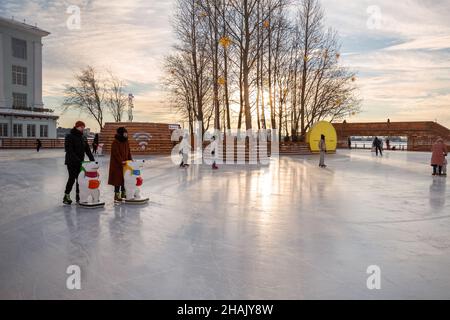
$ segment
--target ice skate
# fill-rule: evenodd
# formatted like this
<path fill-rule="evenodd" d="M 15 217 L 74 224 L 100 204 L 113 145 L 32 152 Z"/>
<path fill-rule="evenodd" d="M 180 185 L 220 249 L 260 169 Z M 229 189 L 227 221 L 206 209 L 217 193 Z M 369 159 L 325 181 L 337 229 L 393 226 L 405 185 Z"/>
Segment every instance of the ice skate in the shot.
<path fill-rule="evenodd" d="M 66 205 L 71 205 L 72 203 L 72 199 L 71 201 L 70 196 L 69 194 L 65 194 L 63 200 L 63 204 Z"/>
<path fill-rule="evenodd" d="M 189 165 L 184 163 L 182 163 L 181 165 L 180 163 L 180 168 L 185 168 L 189 167 Z"/>
<path fill-rule="evenodd" d="M 121 193 L 120 192 L 116 192 L 114 195 L 114 203 L 122 203 L 123 199 L 121 196 Z"/>

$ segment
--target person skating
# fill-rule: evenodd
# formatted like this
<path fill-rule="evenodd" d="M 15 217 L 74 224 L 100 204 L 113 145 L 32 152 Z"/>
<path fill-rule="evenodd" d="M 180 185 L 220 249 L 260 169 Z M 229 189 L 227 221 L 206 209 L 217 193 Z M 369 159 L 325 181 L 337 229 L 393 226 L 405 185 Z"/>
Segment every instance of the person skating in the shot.
<path fill-rule="evenodd" d="M 180 150 L 179 152 L 182 158 L 180 165 L 180 169 L 181 168 L 189 167 L 188 161 L 189 153 L 191 150 L 191 148 L 189 142 L 186 140 L 188 139 L 187 136 L 184 136 L 180 144 Z"/>
<path fill-rule="evenodd" d="M 445 158 L 447 154 L 447 149 L 445 144 L 442 138 L 438 138 L 436 142 L 433 145 L 432 150 L 432 154 L 431 165 L 433 168 L 433 176 L 440 175 L 442 175 L 443 171 L 442 171 L 446 160 Z"/>
<path fill-rule="evenodd" d="M 122 199 L 126 199 L 126 191 L 124 185 L 123 166 L 126 161 L 131 160 L 132 162 L 132 157 L 128 140 L 128 133 L 125 127 L 119 127 L 116 132 L 115 138 L 111 146 L 111 151 L 109 173 L 108 184 L 114 186 L 114 202 L 122 202 Z"/>
<path fill-rule="evenodd" d="M 447 167 L 448 163 L 447 159 L 447 155 L 445 155 L 444 164 L 442 170 L 442 175 L 446 177 L 447 175 Z"/>
<path fill-rule="evenodd" d="M 324 168 L 326 168 L 325 161 L 325 155 L 327 151 L 326 145 L 325 134 L 324 136 L 322 133 L 321 138 L 319 143 L 320 157 L 319 167 Z"/>
<path fill-rule="evenodd" d="M 383 157 L 382 144 L 382 140 L 377 137 L 376 136 L 373 142 L 373 146 L 375 149 L 376 155 L 377 157 L 379 153 L 381 157 L 382 155 Z"/>
<path fill-rule="evenodd" d="M 76 201 L 79 202 L 79 193 L 78 176 L 80 172 L 82 163 L 84 160 L 86 154 L 90 161 L 94 161 L 94 158 L 89 147 L 87 140 L 83 133 L 85 126 L 84 122 L 78 120 L 75 125 L 75 126 L 65 138 L 65 162 L 68 171 L 69 177 L 66 185 L 63 203 L 67 205 L 73 204 L 70 195 L 74 184 L 76 181 Z"/>
<path fill-rule="evenodd" d="M 97 134 L 95 134 L 93 141 L 92 147 L 93 151 L 93 154 L 97 155 L 97 153 L 99 142 L 99 135 Z"/>
<path fill-rule="evenodd" d="M 40 152 L 40 150 L 42 147 L 42 143 L 40 139 L 37 139 L 36 144 L 36 151 L 39 152 Z"/>
<path fill-rule="evenodd" d="M 211 148 L 211 153 L 213 161 L 212 168 L 213 170 L 217 170 L 220 168 L 216 165 L 217 157 L 217 152 L 218 154 L 217 146 L 218 148 L 217 142 L 215 136 L 212 137 Z"/>

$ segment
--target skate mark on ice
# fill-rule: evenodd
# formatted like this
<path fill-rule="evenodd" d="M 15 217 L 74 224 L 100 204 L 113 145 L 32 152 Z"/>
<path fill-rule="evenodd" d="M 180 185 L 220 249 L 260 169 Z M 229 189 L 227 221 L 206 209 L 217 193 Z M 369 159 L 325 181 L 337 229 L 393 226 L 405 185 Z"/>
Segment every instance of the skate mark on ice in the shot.
<path fill-rule="evenodd" d="M 448 219 L 450 218 L 450 214 L 445 216 L 441 216 L 428 218 L 416 219 L 401 220 L 383 221 L 367 221 L 359 222 L 351 221 L 347 221 L 347 223 L 362 225 L 366 225 L 385 224 L 395 224 L 408 223 L 421 222 L 432 221 Z"/>

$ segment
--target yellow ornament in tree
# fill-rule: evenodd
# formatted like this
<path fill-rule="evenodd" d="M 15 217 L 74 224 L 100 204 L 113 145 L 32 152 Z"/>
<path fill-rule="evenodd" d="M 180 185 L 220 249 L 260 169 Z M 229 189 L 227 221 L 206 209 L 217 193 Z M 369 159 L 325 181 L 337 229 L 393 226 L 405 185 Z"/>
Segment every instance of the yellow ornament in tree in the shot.
<path fill-rule="evenodd" d="M 309 58 L 309 57 L 305 55 L 304 57 L 304 61 L 307 62 L 308 62 Z"/>
<path fill-rule="evenodd" d="M 218 80 L 218 84 L 223 86 L 224 84 L 225 86 L 226 81 L 224 77 L 219 77 Z"/>
<path fill-rule="evenodd" d="M 230 38 L 226 36 L 224 36 L 219 40 L 219 44 L 226 49 L 227 48 L 230 46 L 231 42 Z"/>
<path fill-rule="evenodd" d="M 268 28 L 270 27 L 270 24 L 268 20 L 265 20 L 263 23 L 263 27 L 267 29 Z"/>

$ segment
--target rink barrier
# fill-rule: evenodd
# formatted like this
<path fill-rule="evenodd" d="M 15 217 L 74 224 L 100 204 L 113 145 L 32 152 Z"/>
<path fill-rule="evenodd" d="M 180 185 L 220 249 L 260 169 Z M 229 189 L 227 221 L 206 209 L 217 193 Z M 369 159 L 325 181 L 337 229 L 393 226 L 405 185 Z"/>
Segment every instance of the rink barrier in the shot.
<path fill-rule="evenodd" d="M 25 138 L 0 138 L 0 149 L 36 149 L 36 144 L 37 138 L 31 138 L 33 139 Z M 64 138 L 52 139 L 39 138 L 42 143 L 42 149 L 63 149 L 65 140 Z M 89 144 L 92 145 L 93 139 L 88 139 Z"/>

